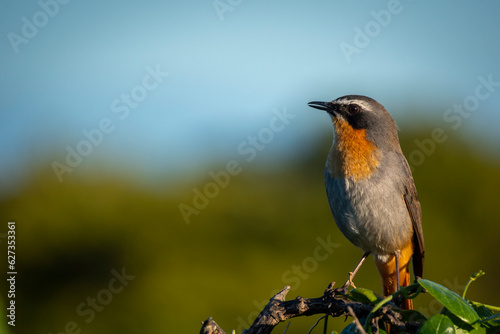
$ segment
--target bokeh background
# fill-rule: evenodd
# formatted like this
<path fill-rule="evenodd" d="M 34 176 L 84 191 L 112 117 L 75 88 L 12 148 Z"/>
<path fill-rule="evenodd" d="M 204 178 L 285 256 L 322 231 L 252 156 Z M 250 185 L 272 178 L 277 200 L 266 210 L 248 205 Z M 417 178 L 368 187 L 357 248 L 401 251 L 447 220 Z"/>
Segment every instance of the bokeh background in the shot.
<path fill-rule="evenodd" d="M 288 298 L 320 296 L 330 281 L 343 282 L 362 254 L 334 227 L 323 187 L 323 164 L 333 137 L 328 116 L 305 105 L 311 100 L 329 100 L 349 93 L 373 96 L 387 108 L 400 127 L 401 145 L 412 167 L 423 209 L 427 253 L 425 276 L 460 293 L 470 274 L 482 268 L 486 273 L 467 293 L 470 298 L 491 304 L 500 304 L 499 279 L 500 117 L 500 1 L 424 1 L 334 2 L 214 0 L 201 2 L 33 0 L 0 3 L 1 54 L 0 101 L 0 242 L 6 251 L 7 221 L 17 222 L 16 327 L 6 329 L 13 333 L 179 333 L 198 332 L 201 321 L 211 316 L 227 331 L 248 327 L 270 296 L 286 285 L 293 287 Z M 356 285 L 380 291 L 380 282 L 372 261 L 368 261 L 356 278 Z M 426 296 L 416 301 L 416 309 L 427 315 L 439 312 L 439 305 Z M 293 319 L 288 333 L 304 333 L 316 318 Z M 346 324 L 340 319 L 329 323 L 332 330 L 340 331 Z M 3 303 L 8 302 L 5 278 L 0 285 Z M 6 258 L 0 261 L 6 273 Z"/>

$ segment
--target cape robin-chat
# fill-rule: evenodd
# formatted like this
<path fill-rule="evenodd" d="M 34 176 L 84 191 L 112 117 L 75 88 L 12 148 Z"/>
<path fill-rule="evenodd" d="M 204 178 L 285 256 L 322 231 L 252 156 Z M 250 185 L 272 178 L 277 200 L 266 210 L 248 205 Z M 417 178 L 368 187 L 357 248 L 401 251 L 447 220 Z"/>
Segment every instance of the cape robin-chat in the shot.
<path fill-rule="evenodd" d="M 357 95 L 347 95 L 329 102 L 309 102 L 310 107 L 326 111 L 332 118 L 335 138 L 327 159 L 325 169 L 325 183 L 327 196 L 333 217 L 338 227 L 348 240 L 364 251 L 363 256 L 346 283 L 345 289 L 351 284 L 354 276 L 368 255 L 372 254 L 382 279 L 384 297 L 398 291 L 400 286 L 410 285 L 409 262 L 413 257 L 413 270 L 415 278 L 422 277 L 424 260 L 424 240 L 423 236 L 421 208 L 413 178 L 408 164 L 401 150 L 395 122 L 383 106 L 369 97 Z M 402 308 L 412 309 L 412 300 L 404 300 Z"/>

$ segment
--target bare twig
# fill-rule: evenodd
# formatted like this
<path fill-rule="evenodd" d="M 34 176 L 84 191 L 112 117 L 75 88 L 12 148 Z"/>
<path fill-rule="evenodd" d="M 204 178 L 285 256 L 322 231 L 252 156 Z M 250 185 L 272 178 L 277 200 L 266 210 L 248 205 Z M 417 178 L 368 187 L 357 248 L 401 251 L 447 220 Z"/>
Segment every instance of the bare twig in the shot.
<path fill-rule="evenodd" d="M 287 334 L 286 333 L 290 325 L 290 323 L 289 321 L 283 333 L 283 334 Z"/>
<path fill-rule="evenodd" d="M 311 334 L 313 329 L 317 326 L 320 321 L 328 316 L 329 315 L 325 315 L 325 316 L 320 317 L 310 329 L 307 334 Z"/>
<path fill-rule="evenodd" d="M 367 334 L 366 333 L 363 327 L 359 321 L 356 315 L 350 306 L 347 306 L 347 309 L 350 316 L 353 317 L 355 325 L 359 332 L 363 334 Z"/>
<path fill-rule="evenodd" d="M 203 322 L 202 323 L 202 327 L 200 331 L 200 334 L 226 334 L 212 318 L 213 317 L 209 317 L 208 319 Z"/>

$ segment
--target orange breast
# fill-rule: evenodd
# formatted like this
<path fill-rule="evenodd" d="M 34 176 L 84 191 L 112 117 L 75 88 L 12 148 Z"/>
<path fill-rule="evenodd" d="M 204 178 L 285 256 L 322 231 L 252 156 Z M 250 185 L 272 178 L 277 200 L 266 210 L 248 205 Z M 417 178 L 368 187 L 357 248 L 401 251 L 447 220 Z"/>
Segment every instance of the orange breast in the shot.
<path fill-rule="evenodd" d="M 356 180 L 360 180 L 370 176 L 379 163 L 378 158 L 378 152 L 375 144 L 366 138 L 366 131 L 363 129 L 355 129 L 351 127 L 347 121 L 340 119 L 334 118 L 334 125 L 336 138 L 328 159 L 328 168 L 333 177 L 350 177 Z"/>

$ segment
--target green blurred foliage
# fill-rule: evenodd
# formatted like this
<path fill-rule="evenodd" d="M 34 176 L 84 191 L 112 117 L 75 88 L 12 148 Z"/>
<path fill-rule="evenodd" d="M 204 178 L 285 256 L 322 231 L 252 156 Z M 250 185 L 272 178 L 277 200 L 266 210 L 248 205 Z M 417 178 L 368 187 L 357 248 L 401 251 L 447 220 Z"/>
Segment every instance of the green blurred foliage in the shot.
<path fill-rule="evenodd" d="M 232 177 L 229 183 L 187 224 L 180 213 L 179 204 L 192 205 L 194 188 L 202 190 L 211 179 L 187 186 L 175 195 L 152 193 L 112 177 L 88 178 L 70 175 L 60 184 L 51 170 L 41 172 L 17 195 L 4 199 L 0 204 L 3 226 L 0 232 L 5 233 L 9 219 L 17 222 L 17 281 L 16 289 L 17 321 L 14 333 L 61 333 L 73 322 L 84 333 L 197 333 L 201 322 L 211 315 L 227 331 L 246 328 L 272 295 L 286 285 L 293 287 L 288 297 L 319 297 L 331 281 L 343 283 L 363 253 L 343 237 L 334 224 L 327 202 L 323 184 L 323 166 L 331 141 L 330 135 L 309 154 L 279 171 L 265 172 L 246 164 L 241 173 Z M 500 213 L 500 163 L 456 138 L 449 138 L 446 142 L 436 145 L 435 152 L 426 156 L 422 164 L 412 168 L 423 209 L 426 250 L 425 277 L 461 294 L 471 272 L 483 269 L 487 274 L 467 291 L 469 298 L 488 304 L 500 305 L 499 227 Z M 356 277 L 355 285 L 378 291 L 382 288 L 373 261 L 367 261 Z M 403 130 L 401 140 L 404 152 L 408 155 L 416 149 L 415 138 L 428 138 L 430 131 L 414 132 Z M 438 313 L 442 306 L 428 296 L 421 296 L 414 307 L 426 316 Z M 314 318 L 293 319 L 288 333 L 303 333 L 315 322 Z M 135 277 L 122 286 L 117 283 L 111 270 Z M 331 328 L 339 331 L 350 322 L 338 319 L 329 322 Z M 99 305 L 92 315 L 90 303 L 94 298 Z M 0 285 L 4 302 L 6 287 L 4 279 Z M 331 243 L 329 252 L 322 244 Z M 222 170 L 225 163 L 211 170 Z M 275 330 L 283 331 L 285 323 Z"/>

